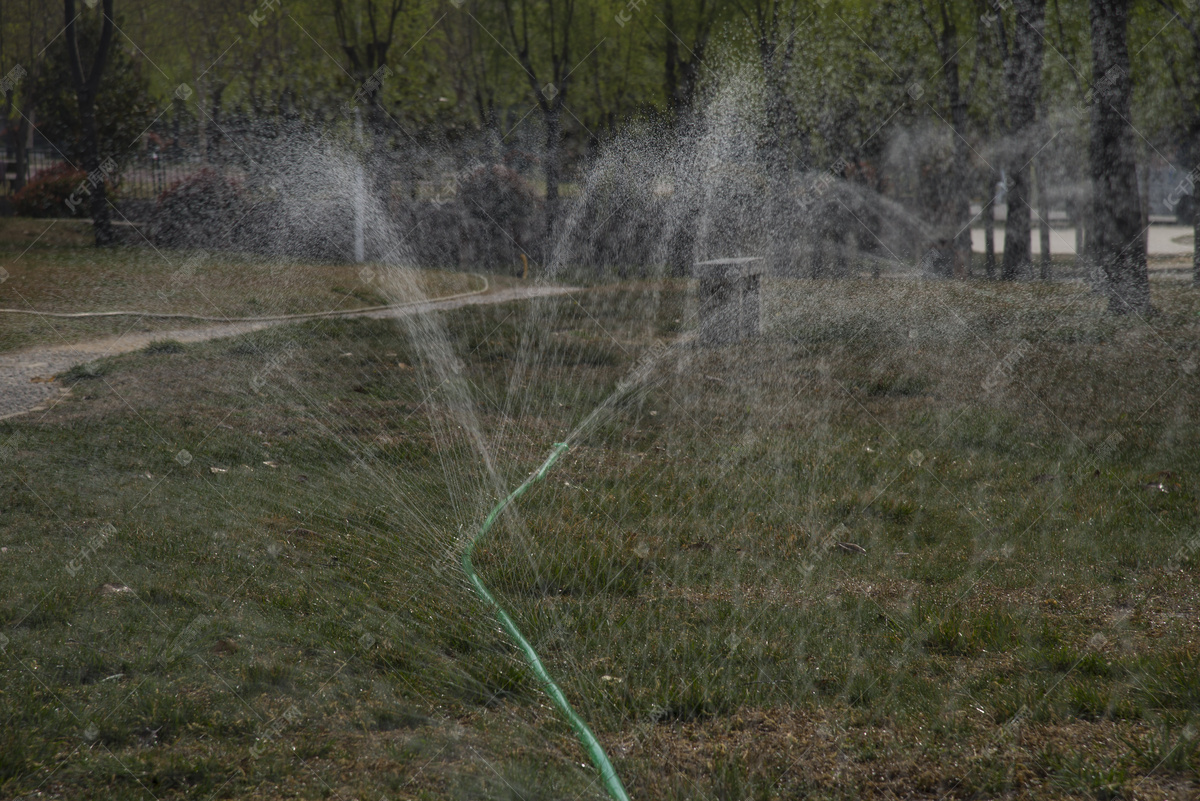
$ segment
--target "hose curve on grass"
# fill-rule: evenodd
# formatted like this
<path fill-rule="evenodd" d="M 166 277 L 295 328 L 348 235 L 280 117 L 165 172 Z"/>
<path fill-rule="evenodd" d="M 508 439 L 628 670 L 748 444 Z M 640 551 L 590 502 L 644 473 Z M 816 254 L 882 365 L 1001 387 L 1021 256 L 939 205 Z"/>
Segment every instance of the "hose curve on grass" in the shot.
<path fill-rule="evenodd" d="M 449 301 L 486 293 L 490 288 L 490 282 L 485 275 L 474 273 L 484 282 L 481 289 L 416 301 L 357 308 L 260 317 L 218 317 L 176 313 L 161 313 L 132 310 L 125 310 L 98 312 L 52 312 L 33 309 L 16 309 L 0 308 L 0 314 L 23 314 L 57 318 L 89 318 L 131 316 L 158 319 L 182 319 L 208 322 L 229 323 L 243 323 L 270 322 L 350 316 L 382 311 L 395 310 L 432 303 Z"/>
<path fill-rule="evenodd" d="M 502 625 L 523 654 L 527 662 L 553 701 L 567 719 L 600 775 L 602 781 L 612 801 L 629 801 L 629 797 L 603 748 L 587 725 L 573 709 L 560 688 L 551 677 L 534 649 L 505 610 L 492 595 L 475 572 L 471 558 L 474 549 L 490 530 L 502 512 L 534 483 L 542 479 L 558 459 L 569 447 L 568 442 L 559 442 L 554 448 L 544 463 L 519 486 L 492 509 L 478 532 L 465 549 L 462 559 L 463 568 L 478 594 L 495 612 Z"/>

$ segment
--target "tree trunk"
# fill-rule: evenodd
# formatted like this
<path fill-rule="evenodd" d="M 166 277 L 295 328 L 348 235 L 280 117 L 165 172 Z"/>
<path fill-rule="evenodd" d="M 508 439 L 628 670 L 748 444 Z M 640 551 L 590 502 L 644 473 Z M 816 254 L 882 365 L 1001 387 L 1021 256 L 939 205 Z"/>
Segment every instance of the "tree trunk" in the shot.
<path fill-rule="evenodd" d="M 1150 190 L 1149 186 L 1150 176 L 1150 168 L 1148 163 L 1136 168 L 1138 179 L 1138 191 L 1140 214 L 1140 229 L 1147 232 L 1150 224 L 1149 214 L 1150 210 Z"/>
<path fill-rule="evenodd" d="M 1031 230 L 1030 195 L 1028 183 L 1030 169 L 1026 167 L 1009 173 L 1006 197 L 1007 208 L 1001 276 L 1002 280 L 1010 281 L 1017 280 L 1028 275 L 1032 260 L 1031 247 Z"/>
<path fill-rule="evenodd" d="M 1200 288 L 1200 201 L 1200 190 L 1193 186 L 1189 196 L 1181 199 L 1187 202 L 1182 204 L 1184 212 L 1190 215 L 1193 226 L 1193 284 L 1194 288 Z M 1188 155 L 1188 161 L 1192 166 L 1192 176 L 1200 170 L 1200 111 L 1197 111 L 1190 125 L 1191 136 L 1189 140 Z M 1185 218 L 1177 220 L 1183 222 Z M 1177 212 L 1180 207 L 1176 206 Z"/>
<path fill-rule="evenodd" d="M 1035 166 L 1036 188 L 1038 196 L 1039 233 L 1040 257 L 1040 280 L 1049 280 L 1051 272 L 1051 230 L 1049 220 L 1050 210 L 1046 188 L 1044 160 Z"/>
<path fill-rule="evenodd" d="M 1077 267 L 1081 262 L 1084 256 L 1084 222 L 1082 208 L 1077 200 L 1069 200 L 1067 206 L 1068 215 L 1071 223 L 1074 227 L 1074 245 Z"/>
<path fill-rule="evenodd" d="M 546 185 L 545 210 L 545 252 L 543 258 L 548 263 L 552 255 L 559 205 L 561 104 L 551 100 L 548 109 L 544 111 L 545 131 L 546 136 L 544 160 L 544 170 Z"/>
<path fill-rule="evenodd" d="M 986 277 L 990 280 L 994 280 L 996 271 L 995 242 L 994 234 L 995 228 L 995 204 L 997 177 L 993 171 L 989 170 L 985 173 L 987 177 L 987 190 L 984 197 L 984 203 L 982 212 L 984 231 L 984 264 Z"/>
<path fill-rule="evenodd" d="M 964 102 L 961 114 L 961 129 L 958 110 L 954 114 L 954 123 L 959 135 L 955 137 L 954 158 L 955 163 L 952 168 L 953 186 L 950 201 L 954 232 L 953 247 L 955 257 L 953 261 L 954 265 L 962 265 L 962 272 L 955 272 L 955 277 L 964 277 L 968 275 L 971 256 L 971 222 L 969 180 L 969 163 L 968 145 L 964 137 L 966 130 L 966 111 Z"/>
<path fill-rule="evenodd" d="M 95 96 L 80 94 L 78 102 L 80 109 L 82 130 L 85 150 L 84 169 L 89 174 L 90 196 L 90 209 L 93 222 L 94 241 L 96 245 L 102 247 L 112 244 L 114 237 L 112 226 L 110 205 L 107 199 L 107 186 L 100 168 L 98 133 L 95 111 Z M 100 175 L 100 180 L 92 181 L 90 176 Z"/>
<path fill-rule="evenodd" d="M 1200 289 L 1200 206 L 1193 205 L 1193 210 L 1193 286 Z"/>
<path fill-rule="evenodd" d="M 679 56 L 679 42 L 674 32 L 677 28 L 674 13 L 674 4 L 668 0 L 664 9 L 666 17 L 665 27 L 666 31 L 664 52 L 665 84 L 665 90 L 668 107 L 674 115 L 677 125 L 680 120 L 682 102 L 681 81 L 681 60 Z"/>
<path fill-rule="evenodd" d="M 85 70 L 79 47 L 76 28 L 75 0 L 64 0 L 64 14 L 66 22 L 64 32 L 80 117 L 84 149 L 84 169 L 88 174 L 87 183 L 89 187 L 95 245 L 106 246 L 114 241 L 110 208 L 106 194 L 106 172 L 102 172 L 95 109 L 95 103 L 101 76 L 113 35 L 113 0 L 103 0 L 101 35 L 90 67 Z"/>
<path fill-rule="evenodd" d="M 1109 311 L 1115 314 L 1151 312 L 1146 259 L 1146 242 L 1141 223 L 1141 206 L 1138 188 L 1134 133 L 1129 123 L 1131 102 L 1130 60 L 1127 43 L 1127 29 L 1131 0 L 1090 0 L 1093 54 L 1093 81 L 1094 99 L 1091 115 L 1090 167 L 1093 189 L 1089 250 L 1102 276 L 1109 301 Z"/>
<path fill-rule="evenodd" d="M 1045 0 L 1015 0 L 1013 4 L 1015 13 L 1013 42 L 1004 69 L 1009 112 L 1009 128 L 1011 160 L 1006 171 L 1009 178 L 1002 278 L 1011 281 L 1029 274 L 1032 261 L 1031 249 L 1030 162 L 1036 149 L 1032 140 L 1038 97 L 1040 93 L 1044 43 Z"/>
<path fill-rule="evenodd" d="M 960 49 L 956 26 L 944 3 L 941 7 L 942 30 L 939 42 L 939 53 L 943 62 L 942 70 L 952 124 L 955 135 L 953 142 L 953 162 L 950 169 L 950 187 L 947 201 L 950 225 L 953 230 L 953 265 L 963 265 L 961 272 L 952 268 L 952 276 L 968 275 L 971 256 L 971 224 L 969 178 L 969 147 L 966 138 L 968 131 L 968 102 L 961 89 L 958 53 Z"/>
<path fill-rule="evenodd" d="M 690 48 L 675 33 L 680 30 L 676 23 L 674 2 L 669 0 L 664 4 L 665 24 L 664 55 L 666 100 L 677 126 L 681 127 L 690 120 L 698 70 L 703 59 L 710 27 L 709 13 L 702 2 L 697 10 L 698 16 L 696 33 Z M 681 48 L 689 53 L 686 58 L 681 53 Z"/>
<path fill-rule="evenodd" d="M 224 83 L 216 83 L 212 89 L 210 102 L 212 125 L 208 132 L 206 143 L 206 158 L 210 163 L 217 162 L 219 158 L 220 141 L 222 136 L 221 127 L 223 93 L 228 85 Z"/>
<path fill-rule="evenodd" d="M 16 141 L 14 191 L 19 191 L 24 187 L 28 179 L 29 169 L 29 154 L 28 139 L 30 131 L 28 115 L 22 115 L 18 123 Z"/>

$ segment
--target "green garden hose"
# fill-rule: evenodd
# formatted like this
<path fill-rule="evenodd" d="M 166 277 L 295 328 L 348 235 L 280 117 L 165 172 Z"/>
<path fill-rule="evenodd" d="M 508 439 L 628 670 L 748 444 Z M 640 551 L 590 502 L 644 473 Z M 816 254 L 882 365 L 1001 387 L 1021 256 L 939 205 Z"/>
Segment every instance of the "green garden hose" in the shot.
<path fill-rule="evenodd" d="M 572 708 L 562 691 L 551 677 L 534 649 L 508 614 L 492 595 L 477 575 L 472 565 L 471 556 L 475 547 L 486 535 L 505 508 L 523 494 L 530 485 L 543 478 L 556 461 L 569 447 L 568 442 L 557 443 L 545 462 L 518 487 L 490 511 L 479 532 L 466 548 L 462 558 L 463 568 L 481 598 L 493 608 L 502 625 L 522 652 L 527 662 L 551 698 L 566 717 L 584 748 L 588 753 L 613 801 L 629 801 L 629 797 L 603 748 L 587 725 Z"/>

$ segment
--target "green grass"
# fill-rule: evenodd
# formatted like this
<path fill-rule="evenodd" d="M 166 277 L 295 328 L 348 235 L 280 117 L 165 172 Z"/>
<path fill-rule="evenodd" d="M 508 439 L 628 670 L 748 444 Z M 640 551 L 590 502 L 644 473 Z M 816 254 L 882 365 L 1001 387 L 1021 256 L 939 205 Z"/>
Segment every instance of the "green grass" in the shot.
<path fill-rule="evenodd" d="M 357 265 L 321 263 L 264 258 L 247 255 L 162 251 L 145 244 L 104 249 L 81 247 L 89 241 L 90 229 L 77 221 L 0 218 L 0 308 L 67 313 L 120 310 L 199 315 L 218 319 L 293 314 L 384 305 L 388 302 L 374 275 Z M 56 345 L 97 338 L 211 325 L 211 322 L 131 316 L 93 319 L 48 318 L 24 314 L 0 314 L 0 352 L 43 344 Z M 431 296 L 454 294 L 481 287 L 478 278 L 467 274 L 425 270 L 420 278 L 424 292 Z"/>
<path fill-rule="evenodd" d="M 764 340 L 716 351 L 676 350 L 653 386 L 599 421 L 477 550 L 477 565 L 597 732 L 635 798 L 1093 797 L 1196 793 L 1200 688 L 1198 561 L 1180 550 L 1198 530 L 1200 378 L 1193 366 L 1200 302 L 1189 290 L 1155 287 L 1160 314 L 1147 323 L 1103 317 L 1101 300 L 1070 286 L 845 281 L 770 284 Z M 458 571 L 458 548 L 494 503 L 609 395 L 654 341 L 690 327 L 685 285 L 603 287 L 575 297 L 454 311 L 443 318 L 463 370 L 422 376 L 422 357 L 395 323 L 365 320 L 316 321 L 200 345 L 161 344 L 72 373 L 73 394 L 46 414 L 0 422 L 0 448 L 4 589 L 0 599 L 0 797 L 42 792 L 76 798 L 160 797 L 571 798 L 598 794 L 577 744 Z M 453 402 L 469 391 L 499 471 L 487 477 Z M 1002 382 L 983 382 L 1013 350 L 1021 351 Z M 521 348 L 545 355 L 533 370 L 518 371 Z"/>

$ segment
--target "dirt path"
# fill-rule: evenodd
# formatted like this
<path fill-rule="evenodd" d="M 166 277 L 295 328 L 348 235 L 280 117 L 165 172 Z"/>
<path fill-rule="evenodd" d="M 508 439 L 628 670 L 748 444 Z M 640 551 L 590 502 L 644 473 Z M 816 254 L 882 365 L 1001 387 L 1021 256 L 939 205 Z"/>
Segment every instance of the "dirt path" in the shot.
<path fill-rule="evenodd" d="M 153 341 L 170 339 L 183 343 L 199 342 L 243 334 L 294 320 L 262 320 L 264 321 L 226 323 L 182 329 L 129 334 L 58 346 L 42 346 L 0 355 L 0 419 L 47 408 L 63 396 L 66 390 L 52 377 L 75 366 L 101 358 L 143 349 Z M 345 313 L 337 317 L 396 318 L 417 313 L 567 294 L 576 290 L 571 287 L 517 287 L 478 294 L 422 302 L 402 307 Z"/>

